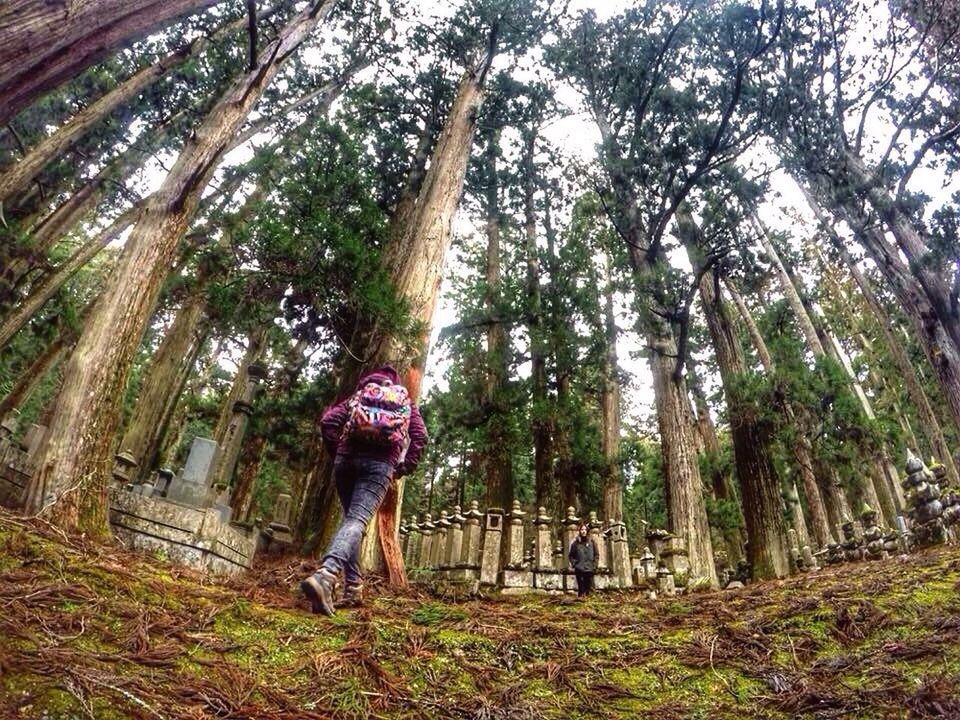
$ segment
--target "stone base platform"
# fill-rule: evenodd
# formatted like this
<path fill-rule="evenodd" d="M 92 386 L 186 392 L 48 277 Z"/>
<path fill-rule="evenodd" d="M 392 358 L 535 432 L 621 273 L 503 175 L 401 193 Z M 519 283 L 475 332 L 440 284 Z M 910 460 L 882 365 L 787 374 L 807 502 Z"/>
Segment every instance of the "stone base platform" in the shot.
<path fill-rule="evenodd" d="M 1 462 L 0 467 L 0 506 L 16 511 L 21 510 L 26 502 L 26 497 L 30 476 L 25 469 L 14 463 Z"/>
<path fill-rule="evenodd" d="M 258 543 L 258 531 L 223 522 L 221 515 L 216 509 L 201 509 L 159 498 L 146 497 L 126 490 L 113 488 L 110 492 L 110 526 L 116 538 L 128 548 L 161 553 L 171 560 L 197 569 L 222 574 L 235 574 L 250 568 Z"/>
<path fill-rule="evenodd" d="M 501 574 L 501 580 L 500 585 L 505 589 L 512 589 L 516 592 L 522 589 L 528 591 L 533 589 L 534 583 L 533 573 L 531 571 L 519 569 L 504 569 Z"/>

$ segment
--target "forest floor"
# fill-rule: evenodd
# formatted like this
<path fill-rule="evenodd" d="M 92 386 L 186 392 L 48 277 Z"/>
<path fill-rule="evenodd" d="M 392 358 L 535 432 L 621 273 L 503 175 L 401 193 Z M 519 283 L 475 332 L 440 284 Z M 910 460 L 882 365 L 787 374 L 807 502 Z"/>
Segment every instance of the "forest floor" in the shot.
<path fill-rule="evenodd" d="M 293 559 L 278 560 L 245 577 L 220 582 L 149 557 L 57 535 L 53 530 L 0 513 L 0 718 L 254 718 L 658 718 L 876 718 L 960 716 L 960 548 L 946 548 L 901 559 L 841 566 L 779 582 L 758 583 L 739 590 L 649 600 L 640 593 L 603 593 L 581 603 L 565 597 L 535 595 L 473 599 L 440 598 L 423 591 L 375 592 L 367 607 L 328 618 L 311 616 L 292 588 L 310 566 Z"/>

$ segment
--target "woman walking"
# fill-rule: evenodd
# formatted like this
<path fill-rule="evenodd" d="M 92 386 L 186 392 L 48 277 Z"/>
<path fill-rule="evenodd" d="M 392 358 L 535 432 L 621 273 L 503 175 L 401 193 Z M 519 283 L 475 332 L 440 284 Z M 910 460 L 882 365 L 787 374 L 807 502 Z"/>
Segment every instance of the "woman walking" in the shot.
<path fill-rule="evenodd" d="M 427 433 L 417 406 L 412 402 L 395 369 L 387 365 L 363 377 L 353 395 L 325 411 L 321 421 L 322 437 L 328 451 L 335 456 L 333 477 L 343 510 L 343 519 L 324 556 L 320 569 L 301 583 L 301 588 L 315 612 L 331 616 L 335 613 L 333 598 L 338 577 L 343 572 L 345 583 L 344 600 L 349 604 L 359 604 L 362 599 L 362 577 L 359 564 L 359 555 L 362 538 L 368 524 L 384 498 L 391 479 L 414 472 L 427 440 Z"/>

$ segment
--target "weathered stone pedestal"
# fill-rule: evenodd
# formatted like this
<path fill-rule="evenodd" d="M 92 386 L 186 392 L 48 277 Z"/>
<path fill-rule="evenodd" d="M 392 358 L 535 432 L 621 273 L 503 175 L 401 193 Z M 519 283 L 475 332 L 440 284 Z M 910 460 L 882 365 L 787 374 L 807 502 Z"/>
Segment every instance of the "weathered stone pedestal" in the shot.
<path fill-rule="evenodd" d="M 264 532 L 267 553 L 282 554 L 294 551 L 294 541 L 292 532 L 290 527 L 292 506 L 292 497 L 286 493 L 280 493 L 276 498 L 273 509 L 273 518 Z"/>
<path fill-rule="evenodd" d="M 219 513 L 212 508 L 201 509 L 182 504 L 136 494 L 123 489 L 113 488 L 110 492 L 110 523 L 114 534 L 121 543 L 131 549 L 159 553 L 168 559 L 201 570 L 222 574 L 238 573 L 249 568 L 257 548 L 258 532 L 254 529 L 245 529 L 223 522 Z"/>
<path fill-rule="evenodd" d="M 491 508 L 486 512 L 480 567 L 480 585 L 496 586 L 498 580 L 503 527 L 503 510 L 499 508 Z"/>

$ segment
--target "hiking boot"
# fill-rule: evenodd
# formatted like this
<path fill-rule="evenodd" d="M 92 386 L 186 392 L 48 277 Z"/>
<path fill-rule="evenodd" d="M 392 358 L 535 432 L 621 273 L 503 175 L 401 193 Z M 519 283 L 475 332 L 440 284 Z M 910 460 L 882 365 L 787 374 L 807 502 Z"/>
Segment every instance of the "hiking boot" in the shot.
<path fill-rule="evenodd" d="M 363 584 L 346 584 L 344 591 L 343 596 L 337 604 L 338 607 L 352 608 L 361 606 L 363 603 Z"/>
<path fill-rule="evenodd" d="M 336 582 L 336 576 L 324 567 L 301 582 L 300 586 L 305 596 L 311 602 L 311 609 L 314 614 L 323 614 L 332 617 L 335 613 L 333 599 L 334 590 Z"/>

